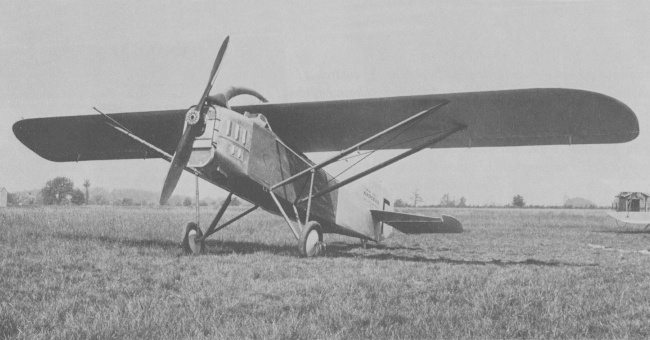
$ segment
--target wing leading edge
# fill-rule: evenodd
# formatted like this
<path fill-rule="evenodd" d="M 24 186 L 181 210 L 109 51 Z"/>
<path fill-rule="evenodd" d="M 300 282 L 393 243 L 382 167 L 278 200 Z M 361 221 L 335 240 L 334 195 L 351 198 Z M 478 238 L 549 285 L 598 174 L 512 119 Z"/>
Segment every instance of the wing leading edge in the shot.
<path fill-rule="evenodd" d="M 411 96 L 401 97 L 279 104 L 264 104 L 233 107 L 238 112 L 264 113 L 277 134 L 288 143 L 305 152 L 338 151 L 366 138 L 442 101 L 450 101 L 436 115 L 423 120 L 394 138 L 386 145 L 368 145 L 364 149 L 405 149 L 412 148 L 433 132 L 440 121 L 452 121 L 468 126 L 466 130 L 458 133 L 431 147 L 433 148 L 484 147 L 608 143 L 619 143 L 633 140 L 640 133 L 637 117 L 630 108 L 616 99 L 597 93 L 579 90 L 563 89 L 523 89 L 516 90 Z"/>

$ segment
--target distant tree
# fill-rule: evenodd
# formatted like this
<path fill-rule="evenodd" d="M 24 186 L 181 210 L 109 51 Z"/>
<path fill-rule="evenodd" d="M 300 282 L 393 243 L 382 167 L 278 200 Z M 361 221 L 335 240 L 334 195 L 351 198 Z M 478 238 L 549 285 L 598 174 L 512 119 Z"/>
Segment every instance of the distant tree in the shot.
<path fill-rule="evenodd" d="M 238 197 L 233 197 L 230 204 L 232 206 L 240 206 L 241 204 L 241 202 Z"/>
<path fill-rule="evenodd" d="M 394 207 L 409 207 L 409 204 L 405 202 L 401 199 L 396 199 L 394 203 Z"/>
<path fill-rule="evenodd" d="M 66 200 L 67 200 L 67 196 L 72 194 L 74 187 L 73 181 L 65 177 L 57 177 L 45 183 L 47 184 L 42 188 L 41 192 L 43 199 L 43 203 L 47 205 L 60 204 Z"/>
<path fill-rule="evenodd" d="M 199 205 L 202 206 L 208 206 L 208 202 L 204 200 L 201 200 Z"/>
<path fill-rule="evenodd" d="M 512 205 L 515 207 L 521 208 L 525 206 L 525 202 L 523 197 L 519 195 L 517 195 L 513 197 Z"/>
<path fill-rule="evenodd" d="M 94 194 L 93 199 L 94 204 L 101 205 L 107 205 L 110 203 L 108 199 L 103 195 L 95 195 Z"/>
<path fill-rule="evenodd" d="M 447 203 L 449 199 L 449 194 L 444 194 L 441 199 L 439 205 L 442 206 L 446 206 Z"/>
<path fill-rule="evenodd" d="M 458 207 L 466 207 L 466 201 L 465 197 L 461 197 L 459 200 Z"/>
<path fill-rule="evenodd" d="M 449 194 L 447 193 L 448 194 L 444 194 L 440 202 L 440 206 L 445 207 L 454 207 L 456 204 L 455 200 L 453 200 L 451 199 Z"/>
<path fill-rule="evenodd" d="M 124 197 L 126 198 L 122 198 L 121 203 L 122 206 L 132 206 L 133 204 L 133 200 L 132 198 L 128 198 Z"/>
<path fill-rule="evenodd" d="M 417 187 L 413 192 L 411 196 L 411 200 L 413 201 L 413 207 L 417 207 L 419 205 L 417 204 L 422 202 L 422 198 L 419 193 L 419 189 Z"/>
<path fill-rule="evenodd" d="M 89 191 L 90 183 L 89 179 L 86 179 L 83 184 L 83 185 L 85 188 L 85 204 L 88 204 L 89 202 Z"/>
<path fill-rule="evenodd" d="M 78 205 L 84 204 L 86 201 L 84 194 L 79 188 L 75 188 L 71 194 L 70 202 L 73 204 Z"/>
<path fill-rule="evenodd" d="M 191 198 L 187 197 L 183 200 L 183 201 L 182 205 L 185 206 L 190 206 L 192 205 L 192 201 Z"/>

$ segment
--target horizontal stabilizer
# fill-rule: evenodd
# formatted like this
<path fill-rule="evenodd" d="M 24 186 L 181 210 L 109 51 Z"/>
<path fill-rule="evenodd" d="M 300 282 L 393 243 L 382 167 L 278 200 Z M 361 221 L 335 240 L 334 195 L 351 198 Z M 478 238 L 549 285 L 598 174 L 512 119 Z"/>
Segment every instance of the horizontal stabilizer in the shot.
<path fill-rule="evenodd" d="M 418 215 L 376 210 L 371 210 L 372 217 L 375 221 L 385 223 L 406 234 L 450 233 L 462 233 L 463 230 L 460 222 L 453 217 L 446 215 L 442 215 L 438 218 Z"/>

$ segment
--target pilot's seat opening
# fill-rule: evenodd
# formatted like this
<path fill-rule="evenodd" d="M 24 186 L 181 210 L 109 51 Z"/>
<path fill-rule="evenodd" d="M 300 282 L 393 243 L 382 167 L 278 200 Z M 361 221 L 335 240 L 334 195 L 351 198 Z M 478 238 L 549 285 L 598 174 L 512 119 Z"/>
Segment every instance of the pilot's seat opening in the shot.
<path fill-rule="evenodd" d="M 253 123 L 266 129 L 270 131 L 272 131 L 270 124 L 269 124 L 267 119 L 263 114 L 259 114 L 247 112 L 246 113 L 245 111 L 244 116 L 250 119 Z"/>

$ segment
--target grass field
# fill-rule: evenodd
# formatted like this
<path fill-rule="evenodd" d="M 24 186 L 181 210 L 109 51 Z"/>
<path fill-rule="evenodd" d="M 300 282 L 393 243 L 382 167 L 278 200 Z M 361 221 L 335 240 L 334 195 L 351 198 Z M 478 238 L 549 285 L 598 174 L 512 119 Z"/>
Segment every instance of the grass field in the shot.
<path fill-rule="evenodd" d="M 231 338 L 286 339 L 318 338 L 337 339 L 360 338 L 650 338 L 650 256 L 639 251 L 650 249 L 650 235 L 639 228 L 617 228 L 602 210 L 558 210 L 454 209 L 446 212 L 464 222 L 464 234 L 414 236 L 398 235 L 381 245 L 362 249 L 356 239 L 326 235 L 327 253 L 322 257 L 310 259 L 299 258 L 295 239 L 282 219 L 257 211 L 217 234 L 208 244 L 208 255 L 182 256 L 179 246 L 182 226 L 193 218 L 193 210 L 133 209 L 110 207 L 85 207 L 77 208 L 0 209 L 0 339 L 130 339 Z M 204 209 L 201 225 L 207 225 L 215 211 Z M 436 214 L 442 211 L 420 210 L 420 214 Z"/>

